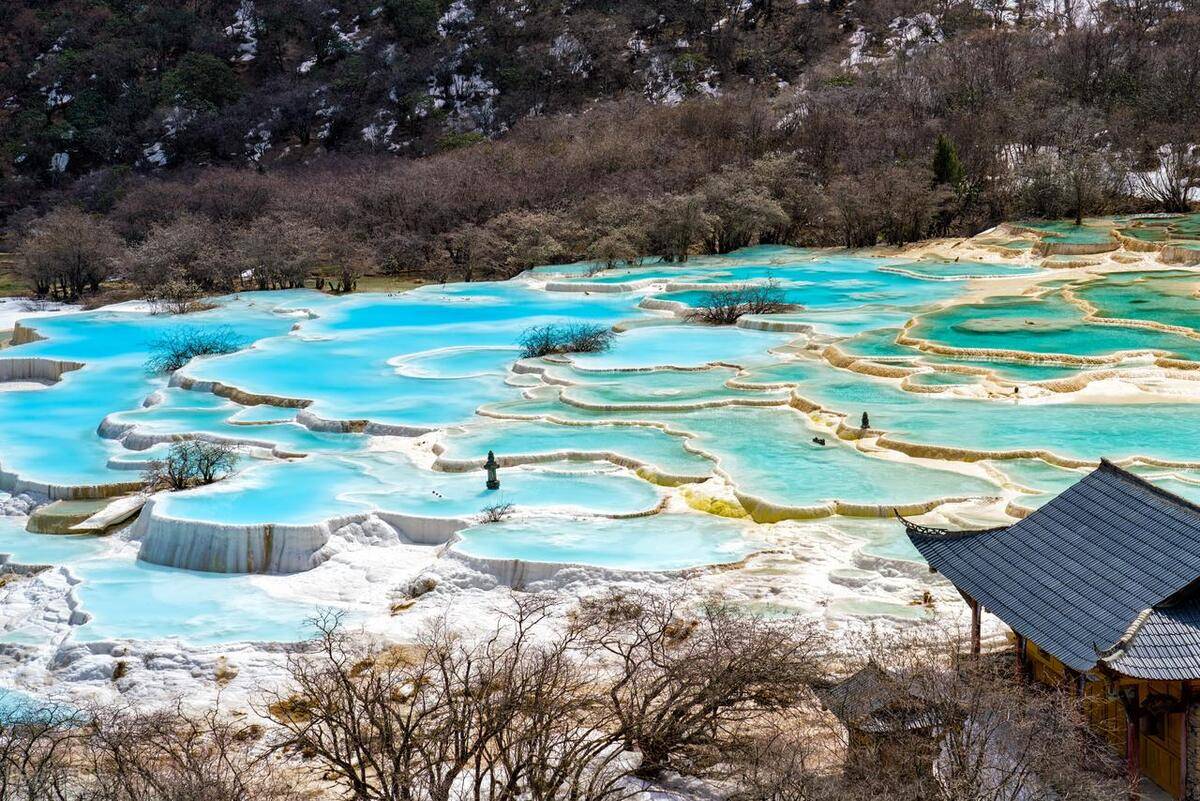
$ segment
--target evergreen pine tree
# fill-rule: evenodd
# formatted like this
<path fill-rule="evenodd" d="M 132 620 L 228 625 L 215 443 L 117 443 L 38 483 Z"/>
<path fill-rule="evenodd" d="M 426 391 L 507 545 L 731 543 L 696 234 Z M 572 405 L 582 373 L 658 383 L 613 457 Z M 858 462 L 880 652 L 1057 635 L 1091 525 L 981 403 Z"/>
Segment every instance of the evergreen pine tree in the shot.
<path fill-rule="evenodd" d="M 954 145 L 945 134 L 939 134 L 936 142 L 933 166 L 935 184 L 947 184 L 955 188 L 963 181 L 964 171 Z"/>

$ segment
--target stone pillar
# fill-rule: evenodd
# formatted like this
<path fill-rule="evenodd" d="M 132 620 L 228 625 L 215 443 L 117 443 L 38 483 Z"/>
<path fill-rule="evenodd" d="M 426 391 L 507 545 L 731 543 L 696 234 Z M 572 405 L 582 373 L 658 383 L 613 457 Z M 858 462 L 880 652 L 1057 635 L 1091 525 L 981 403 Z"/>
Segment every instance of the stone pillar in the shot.
<path fill-rule="evenodd" d="M 486 488 L 493 491 L 500 489 L 500 483 L 497 476 L 498 463 L 493 452 L 489 451 L 484 467 L 487 471 Z"/>

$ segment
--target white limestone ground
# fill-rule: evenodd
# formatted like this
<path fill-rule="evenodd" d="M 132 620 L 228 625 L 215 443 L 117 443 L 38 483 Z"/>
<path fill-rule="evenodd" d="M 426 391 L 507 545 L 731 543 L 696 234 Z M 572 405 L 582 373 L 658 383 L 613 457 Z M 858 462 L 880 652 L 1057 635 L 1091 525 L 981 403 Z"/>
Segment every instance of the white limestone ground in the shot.
<path fill-rule="evenodd" d="M 756 526 L 759 551 L 734 567 L 667 572 L 625 572 L 566 564 L 523 571 L 522 591 L 549 593 L 568 605 L 580 597 L 614 587 L 672 590 L 719 595 L 754 612 L 809 615 L 836 629 L 863 629 L 929 623 L 962 626 L 962 606 L 953 592 L 918 563 L 872 555 L 863 547 L 884 522 L 837 519 Z M 279 685 L 292 645 L 266 642 L 197 647 L 177 639 L 82 642 L 71 635 L 88 614 L 74 592 L 79 580 L 59 567 L 19 578 L 0 589 L 0 629 L 27 631 L 24 641 L 0 646 L 0 685 L 77 704 L 120 697 L 135 703 L 153 705 L 180 698 L 199 706 L 218 703 L 229 710 L 253 714 L 261 691 Z M 397 641 L 411 640 L 431 619 L 442 618 L 464 631 L 482 630 L 495 622 L 495 610 L 504 606 L 511 590 L 504 574 L 511 565 L 466 557 L 445 546 L 410 544 L 395 536 L 394 530 L 373 516 L 335 530 L 325 548 L 327 558 L 314 569 L 288 576 L 255 577 L 250 580 L 271 597 L 346 611 L 366 632 Z M 110 537 L 108 559 L 133 559 L 138 547 L 132 527 Z M 953 511 L 956 525 L 965 517 L 1002 516 L 1002 501 L 983 507 Z M 718 479 L 700 487 L 705 494 L 727 495 L 731 489 Z M 685 504 L 681 489 L 669 502 L 677 508 Z M 921 605 L 926 590 L 932 594 L 933 605 Z M 865 610 L 873 614 L 869 622 L 858 615 Z"/>
<path fill-rule="evenodd" d="M 65 313 L 76 310 L 80 307 L 46 301 L 38 301 L 21 298 L 0 297 L 0 332 L 7 332 L 12 331 L 18 320 L 25 320 Z M 0 337 L 0 340 L 7 340 L 7 337 Z"/>

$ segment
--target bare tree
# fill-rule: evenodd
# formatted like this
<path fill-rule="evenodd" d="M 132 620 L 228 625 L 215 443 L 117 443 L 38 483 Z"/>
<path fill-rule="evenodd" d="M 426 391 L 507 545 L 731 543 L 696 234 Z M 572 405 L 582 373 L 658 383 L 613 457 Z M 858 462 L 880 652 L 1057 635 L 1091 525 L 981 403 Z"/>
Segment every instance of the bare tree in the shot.
<path fill-rule="evenodd" d="M 670 769 L 694 776 L 723 759 L 722 744 L 735 737 L 747 723 L 766 712 L 791 707 L 808 694 L 808 684 L 816 674 L 822 639 L 814 627 L 799 623 L 776 623 L 741 614 L 713 600 L 692 611 L 678 597 L 647 592 L 623 593 L 614 591 L 582 602 L 574 618 L 577 635 L 604 658 L 614 677 L 609 680 L 607 694 L 625 745 L 642 756 L 636 774 L 651 779 Z"/>
<path fill-rule="evenodd" d="M 245 339 L 228 326 L 205 328 L 185 326 L 170 328 L 153 340 L 150 344 L 145 365 L 147 371 L 153 373 L 168 373 L 179 369 L 193 358 L 205 355 L 217 355 L 233 353 L 246 345 Z"/>
<path fill-rule="evenodd" d="M 147 297 L 154 314 L 184 314 L 205 308 L 200 301 L 202 290 L 193 282 L 185 278 L 176 278 L 154 287 Z"/>
<path fill-rule="evenodd" d="M 320 266 L 318 274 L 318 288 L 322 290 L 327 282 L 330 290 L 338 294 L 356 291 L 358 280 L 367 272 L 370 256 L 368 249 L 360 242 L 343 230 L 328 230 L 323 232 L 320 241 Z"/>
<path fill-rule="evenodd" d="M 833 801 L 842 790 L 830 767 L 834 762 L 835 743 L 840 743 L 840 738 L 812 708 L 798 712 L 794 710 L 771 716 L 727 751 L 727 772 L 724 777 L 733 789 L 730 796 L 731 801 Z"/>
<path fill-rule="evenodd" d="M 560 238 L 570 234 L 567 224 L 557 215 L 546 213 L 535 213 L 513 210 L 501 214 L 489 221 L 487 227 L 503 245 L 502 255 L 505 268 L 498 277 L 507 278 L 535 266 L 562 262 L 567 252 Z"/>
<path fill-rule="evenodd" d="M 412 647 L 390 648 L 346 633 L 337 614 L 319 618 L 316 656 L 297 655 L 289 661 L 290 689 L 268 696 L 268 711 L 279 727 L 275 749 L 307 755 L 306 767 L 316 775 L 333 781 L 353 798 L 374 801 L 521 801 L 616 801 L 627 796 L 608 709 L 595 703 L 595 683 L 602 678 L 593 665 L 573 654 L 573 640 L 561 637 L 539 643 L 532 634 L 554 610 L 555 604 L 535 596 L 516 597 L 494 630 L 476 639 L 457 634 L 440 622 L 432 625 Z"/>
<path fill-rule="evenodd" d="M 713 229 L 714 217 L 705 211 L 703 195 L 695 194 L 685 195 L 669 195 L 658 200 L 649 210 L 648 241 L 651 254 L 661 256 L 665 261 L 685 262 L 695 246 L 706 239 Z"/>
<path fill-rule="evenodd" d="M 178 703 L 149 713 L 119 704 L 90 709 L 82 743 L 74 757 L 75 784 L 79 792 L 69 798 L 120 801 L 296 801 L 304 797 L 287 771 L 289 766 L 274 758 L 263 745 L 263 726 L 224 717 L 214 708 L 197 714 Z"/>
<path fill-rule="evenodd" d="M 115 270 L 123 246 L 109 223 L 94 215 L 86 213 L 72 206 L 62 206 L 32 224 L 20 245 L 19 271 L 29 282 L 38 296 L 50 294 L 63 299 L 77 298 L 87 290 L 98 291 L 101 283 Z"/>
<path fill-rule="evenodd" d="M 490 230 L 479 225 L 465 224 L 446 234 L 442 239 L 445 252 L 459 272 L 462 281 L 469 282 L 474 280 L 477 273 L 489 263 L 493 263 L 502 257 L 504 250 L 503 242 Z"/>
<path fill-rule="evenodd" d="M 42 704 L 22 700 L 5 706 L 7 710 L 0 717 L 0 799 L 26 799 L 30 801 L 69 797 L 68 790 L 73 783 L 74 769 L 70 757 L 74 749 L 77 729 L 85 720 L 77 710 L 57 704 Z"/>
<path fill-rule="evenodd" d="M 727 168 L 706 180 L 704 187 L 706 209 L 712 221 L 707 238 L 709 250 L 716 253 L 725 253 L 757 242 L 762 236 L 785 227 L 789 221 L 786 212 L 765 187 L 756 183 L 751 172 L 733 168 Z"/>
<path fill-rule="evenodd" d="M 1084 217 L 1094 209 L 1106 183 L 1108 164 L 1102 154 L 1097 132 L 1102 129 L 1102 123 L 1093 112 L 1074 106 L 1062 109 L 1055 124 L 1055 144 L 1059 168 L 1065 178 L 1076 225 L 1081 225 Z"/>
<path fill-rule="evenodd" d="M 864 743 L 862 734 L 851 735 L 851 750 L 844 755 L 845 771 L 838 779 L 836 797 L 956 801 L 1095 801 L 1123 796 L 1129 791 L 1116 758 L 1101 733 L 1088 729 L 1083 699 L 1067 689 L 1024 684 L 1008 652 L 972 658 L 955 632 L 927 631 L 878 637 L 869 643 L 850 642 L 851 652 L 836 661 L 852 669 L 857 666 L 873 672 L 879 679 L 859 685 L 844 704 L 870 709 L 872 725 L 895 725 L 895 729 Z"/>
<path fill-rule="evenodd" d="M 214 483 L 234 473 L 240 458 L 237 447 L 228 443 L 199 440 L 187 440 L 172 444 L 166 457 L 151 463 L 144 476 L 144 484 L 151 489 L 165 488 L 172 490 L 181 490 Z"/>
<path fill-rule="evenodd" d="M 794 309 L 794 305 L 787 302 L 785 293 L 774 278 L 763 284 L 750 284 L 735 289 L 719 290 L 706 293 L 699 302 L 685 313 L 685 317 L 690 320 L 715 325 L 733 325 L 743 316 L 759 314 L 778 314 Z"/>
<path fill-rule="evenodd" d="M 577 323 L 565 323 L 530 327 L 523 331 L 517 341 L 524 358 L 545 356 L 552 354 L 601 352 L 610 348 L 616 335 L 610 327 L 597 324 Z"/>
<path fill-rule="evenodd" d="M 261 290 L 302 287 L 309 276 L 318 265 L 321 257 L 322 232 L 313 225 L 294 216 L 271 215 L 258 218 L 237 232 L 234 238 L 235 251 L 244 280 Z"/>
<path fill-rule="evenodd" d="M 1200 145 L 1186 140 L 1187 133 L 1179 131 L 1181 141 L 1173 140 L 1160 146 L 1147 163 L 1134 166 L 1130 171 L 1134 188 L 1161 205 L 1163 211 L 1181 213 L 1189 212 L 1191 200 L 1200 193 Z"/>
<path fill-rule="evenodd" d="M 632 265 L 638 263 L 645 251 L 644 236 L 630 225 L 608 231 L 596 239 L 587 249 L 587 257 L 596 263 L 593 272 L 597 272 L 601 269 L 610 269 L 620 265 Z"/>
<path fill-rule="evenodd" d="M 130 251 L 126 264 L 126 277 L 143 289 L 152 292 L 158 287 L 173 282 L 187 282 L 207 291 L 230 291 L 236 286 L 238 272 L 232 256 L 226 244 L 227 232 L 207 218 L 193 214 L 182 214 L 174 219 L 154 226 L 143 241 Z"/>
<path fill-rule="evenodd" d="M 508 518 L 513 512 L 515 508 L 513 503 L 505 502 L 501 502 L 483 507 L 480 512 L 480 521 L 484 523 L 497 523 L 502 522 Z"/>

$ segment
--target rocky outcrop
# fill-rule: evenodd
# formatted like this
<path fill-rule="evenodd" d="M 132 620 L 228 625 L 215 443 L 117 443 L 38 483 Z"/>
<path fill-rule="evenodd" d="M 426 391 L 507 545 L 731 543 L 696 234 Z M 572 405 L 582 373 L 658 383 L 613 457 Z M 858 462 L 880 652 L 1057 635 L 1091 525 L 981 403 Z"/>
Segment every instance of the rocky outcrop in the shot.
<path fill-rule="evenodd" d="M 782 333 L 811 334 L 814 330 L 811 324 L 795 320 L 785 320 L 775 319 L 770 315 L 747 315 L 738 319 L 736 327 L 749 330 Z"/>
<path fill-rule="evenodd" d="M 21 517 L 29 515 L 47 501 L 44 497 L 40 498 L 28 493 L 22 493 L 11 495 L 0 493 L 0 517 Z"/>
<path fill-rule="evenodd" d="M 221 573 L 292 574 L 315 568 L 337 553 L 358 548 L 390 545 L 401 541 L 421 545 L 444 545 L 454 540 L 456 532 L 472 524 L 470 520 L 455 518 L 429 518 L 379 511 L 341 516 L 310 524 L 293 525 L 269 524 L 240 525 L 172 518 L 155 512 L 155 502 L 152 498 L 143 508 L 132 530 L 132 538 L 140 541 L 139 560 L 184 569 Z"/>
<path fill-rule="evenodd" d="M 671 578 L 690 578 L 706 572 L 725 569 L 738 564 L 744 564 L 748 556 L 733 563 L 656 571 L 626 570 L 571 563 L 559 563 L 514 559 L 480 557 L 464 553 L 451 546 L 445 555 L 475 571 L 493 576 L 500 584 L 518 590 L 527 589 L 534 584 L 566 585 L 581 581 L 588 584 L 604 581 L 639 581 L 647 583 L 655 583 Z"/>
<path fill-rule="evenodd" d="M 138 559 L 155 564 L 199 571 L 221 573 L 289 574 L 312 569 L 327 558 L 318 554 L 329 539 L 333 529 L 350 522 L 365 518 L 365 514 L 308 525 L 281 525 L 273 524 L 235 525 L 172 518 L 155 514 L 153 498 L 143 509 L 134 526 L 133 537 L 141 541 Z"/>
<path fill-rule="evenodd" d="M 100 500 L 78 500 L 68 501 L 60 500 L 41 507 L 31 514 L 26 525 L 26 530 L 33 533 L 59 535 L 73 533 L 72 528 L 88 519 L 107 506 L 107 502 Z"/>
<path fill-rule="evenodd" d="M 364 419 L 356 419 L 344 420 L 323 418 L 306 409 L 296 415 L 296 422 L 314 431 L 329 433 L 359 433 L 378 436 L 392 436 L 411 437 L 420 436 L 437 430 L 431 427 L 396 424 L 379 423 Z"/>
<path fill-rule="evenodd" d="M 871 376 L 890 378 L 903 378 L 922 371 L 918 368 L 902 365 L 897 365 L 847 354 L 836 345 L 832 344 L 825 347 L 822 353 L 823 358 L 832 366 Z"/>
<path fill-rule="evenodd" d="M 838 515 L 853 517 L 873 517 L 886 518 L 898 514 L 908 516 L 924 514 L 944 504 L 970 500 L 970 496 L 947 497 L 918 502 L 885 504 L 867 504 L 843 501 L 834 499 L 819 504 L 796 506 L 775 503 L 752 495 L 735 490 L 734 495 L 756 523 L 773 523 L 789 520 L 809 520 Z"/>
<path fill-rule="evenodd" d="M 0 358 L 0 382 L 32 382 L 57 383 L 64 374 L 83 368 L 84 364 L 80 362 L 33 357 L 12 357 L 10 358 Z"/>
<path fill-rule="evenodd" d="M 312 400 L 248 392 L 236 387 L 216 381 L 199 380 L 177 371 L 171 375 L 169 386 L 196 391 L 207 392 L 233 401 L 244 406 L 268 405 L 287 408 L 306 408 L 312 404 Z"/>
<path fill-rule="evenodd" d="M 1200 248 L 1193 246 L 1189 247 L 1171 244 L 1168 244 L 1163 246 L 1160 252 L 1160 260 L 1169 264 L 1178 264 L 1191 266 L 1200 264 Z"/>
<path fill-rule="evenodd" d="M 1162 248 L 1162 244 L 1131 236 L 1126 235 L 1118 230 L 1112 230 L 1112 236 L 1127 250 L 1138 252 L 1159 252 Z"/>
<path fill-rule="evenodd" d="M 34 329 L 17 321 L 12 331 L 11 344 L 14 346 L 28 344 L 46 339 Z"/>
<path fill-rule="evenodd" d="M 444 545 L 453 541 L 457 532 L 471 525 L 472 521 L 461 518 L 440 518 L 415 516 L 392 512 L 378 511 L 374 514 L 395 529 L 406 541 L 420 545 Z"/>
<path fill-rule="evenodd" d="M 143 482 L 133 481 L 93 485 L 63 485 L 27 480 L 14 472 L 5 470 L 0 464 L 0 491 L 16 494 L 25 493 L 42 496 L 54 500 L 74 500 L 108 498 L 116 497 L 140 490 Z"/>

